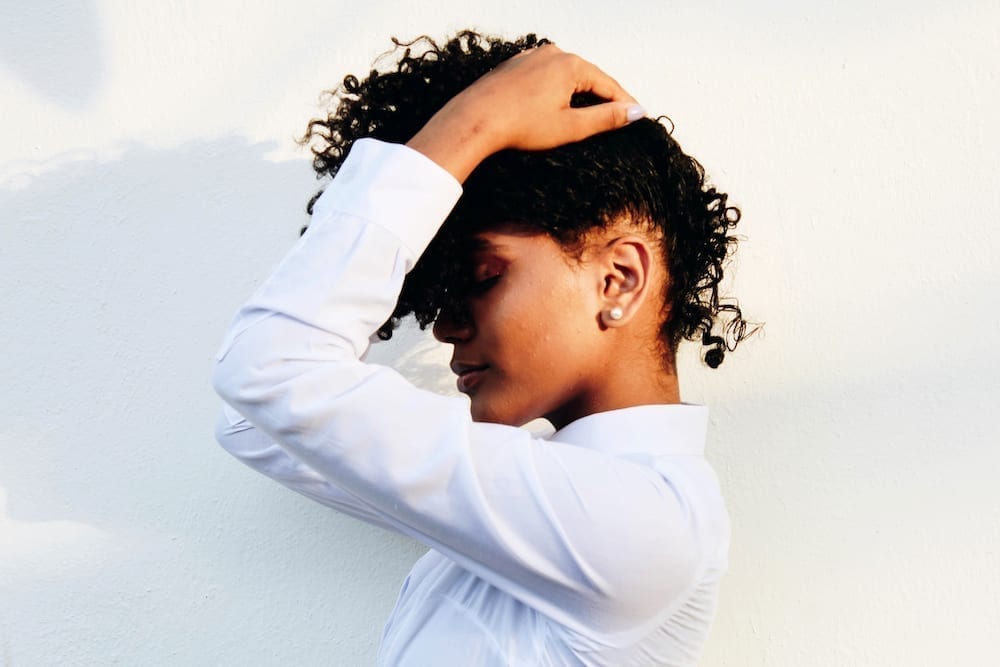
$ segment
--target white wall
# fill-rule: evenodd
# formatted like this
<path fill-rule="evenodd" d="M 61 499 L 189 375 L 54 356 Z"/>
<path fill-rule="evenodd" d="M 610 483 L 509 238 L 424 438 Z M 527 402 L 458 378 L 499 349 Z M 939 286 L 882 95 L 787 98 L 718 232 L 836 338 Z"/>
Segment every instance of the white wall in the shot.
<path fill-rule="evenodd" d="M 441 35 L 470 24 L 512 35 L 533 29 L 597 61 L 653 111 L 671 114 L 680 139 L 745 212 L 736 290 L 747 312 L 767 322 L 766 331 L 714 372 L 685 361 L 684 398 L 713 405 L 710 456 L 720 472 L 735 524 L 731 566 L 704 666 L 1000 665 L 1000 502 L 996 415 L 1000 393 L 1000 274 L 997 270 L 1000 8 L 993 2 L 800 3 L 758 2 L 753 10 L 708 3 L 560 1 L 536 8 L 532 2 L 302 3 L 133 3 L 80 1 L 0 5 L 0 307 L 0 665 L 371 664 L 382 623 L 418 546 L 334 514 L 245 470 L 215 447 L 211 433 L 218 403 L 208 384 L 211 358 L 230 315 L 295 239 L 306 199 L 315 188 L 306 156 L 291 140 L 318 109 L 317 94 L 348 72 L 363 72 L 392 36 Z M 427 386 L 449 385 L 439 352 L 413 336 L 380 353 Z"/>

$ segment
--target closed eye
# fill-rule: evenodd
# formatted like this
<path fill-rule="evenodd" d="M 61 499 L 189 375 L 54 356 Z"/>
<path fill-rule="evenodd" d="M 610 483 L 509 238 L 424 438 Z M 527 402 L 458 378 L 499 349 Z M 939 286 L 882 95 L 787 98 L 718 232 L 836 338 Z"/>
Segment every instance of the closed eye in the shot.
<path fill-rule="evenodd" d="M 509 263 L 492 253 L 478 253 L 474 260 L 473 269 L 471 273 L 471 284 L 469 288 L 469 296 L 478 296 L 484 294 L 495 286 L 506 271 Z"/>
<path fill-rule="evenodd" d="M 499 273 L 487 278 L 473 282 L 469 289 L 471 295 L 476 296 L 483 294 L 488 291 L 498 283 L 502 276 L 503 275 Z"/>

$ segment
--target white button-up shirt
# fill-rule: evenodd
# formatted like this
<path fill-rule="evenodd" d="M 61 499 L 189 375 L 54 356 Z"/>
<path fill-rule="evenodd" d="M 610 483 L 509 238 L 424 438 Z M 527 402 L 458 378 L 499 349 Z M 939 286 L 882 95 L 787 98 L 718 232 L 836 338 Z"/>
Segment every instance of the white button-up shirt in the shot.
<path fill-rule="evenodd" d="M 648 405 L 589 415 L 542 439 L 521 428 L 472 422 L 465 398 L 441 396 L 415 388 L 391 368 L 362 362 L 371 336 L 392 312 L 403 280 L 461 194 L 461 186 L 434 162 L 406 147 L 367 139 L 357 142 L 333 182 L 316 203 L 311 226 L 281 264 L 236 315 L 219 352 L 212 382 L 227 404 L 215 430 L 221 446 L 248 465 L 307 496 L 336 509 L 419 540 L 431 548 L 408 575 L 382 637 L 379 665 L 693 665 L 708 632 L 727 560 L 729 523 L 715 474 L 703 456 L 708 410 L 693 405 Z"/>

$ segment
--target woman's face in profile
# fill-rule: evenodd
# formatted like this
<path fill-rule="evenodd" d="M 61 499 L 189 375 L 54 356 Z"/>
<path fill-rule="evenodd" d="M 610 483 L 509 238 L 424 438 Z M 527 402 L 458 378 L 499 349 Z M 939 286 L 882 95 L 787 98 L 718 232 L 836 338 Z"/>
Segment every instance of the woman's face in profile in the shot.
<path fill-rule="evenodd" d="M 587 413 L 602 356 L 599 345 L 602 280 L 590 264 L 570 256 L 549 235 L 504 231 L 490 231 L 477 234 L 472 254 L 473 286 L 467 301 L 468 321 L 464 325 L 444 314 L 434 323 L 434 335 L 438 340 L 454 345 L 451 369 L 458 375 L 457 388 L 470 397 L 473 420 L 518 426 L 543 415 L 559 426 Z"/>

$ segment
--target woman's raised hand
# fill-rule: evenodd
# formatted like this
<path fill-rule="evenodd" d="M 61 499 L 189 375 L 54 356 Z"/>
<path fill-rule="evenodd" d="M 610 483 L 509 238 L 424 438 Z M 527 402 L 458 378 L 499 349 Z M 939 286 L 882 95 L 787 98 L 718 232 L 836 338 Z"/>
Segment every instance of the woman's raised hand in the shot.
<path fill-rule="evenodd" d="M 554 45 L 545 45 L 516 55 L 482 77 L 450 101 L 408 142 L 409 146 L 423 153 L 463 181 L 480 162 L 493 153 L 504 149 L 541 150 L 580 140 L 597 133 L 618 128 L 644 116 L 645 112 L 617 82 L 594 65 L 575 55 L 563 52 Z M 594 106 L 575 108 L 569 105 L 574 93 L 590 92 L 608 101 Z"/>

